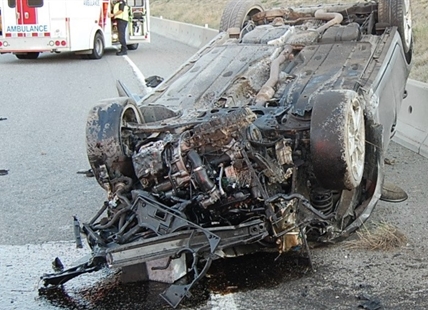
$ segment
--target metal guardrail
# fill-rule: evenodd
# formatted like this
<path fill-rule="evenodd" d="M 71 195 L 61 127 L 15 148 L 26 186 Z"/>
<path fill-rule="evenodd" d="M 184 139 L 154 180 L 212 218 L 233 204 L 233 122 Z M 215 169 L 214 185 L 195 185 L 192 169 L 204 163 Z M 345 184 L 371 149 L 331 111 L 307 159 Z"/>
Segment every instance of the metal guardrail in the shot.
<path fill-rule="evenodd" d="M 404 100 L 398 116 L 397 132 L 393 139 L 394 141 L 411 150 L 423 156 L 428 158 L 428 84 L 413 80 L 409 80 L 407 86 L 408 97 Z M 161 18 L 151 17 L 151 29 L 153 32 L 173 40 L 179 41 L 199 49 L 207 43 L 218 34 L 218 30 L 216 30 L 205 27 L 178 22 Z"/>

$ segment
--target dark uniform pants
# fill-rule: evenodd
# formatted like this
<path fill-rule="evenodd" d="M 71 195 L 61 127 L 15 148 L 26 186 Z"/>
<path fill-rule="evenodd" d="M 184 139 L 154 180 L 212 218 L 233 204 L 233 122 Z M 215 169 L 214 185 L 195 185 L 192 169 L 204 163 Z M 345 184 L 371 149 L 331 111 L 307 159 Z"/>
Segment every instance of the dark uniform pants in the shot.
<path fill-rule="evenodd" d="M 122 19 L 117 19 L 119 41 L 122 47 L 121 46 L 121 51 L 127 51 L 126 38 L 126 30 L 128 23 L 128 22 Z"/>

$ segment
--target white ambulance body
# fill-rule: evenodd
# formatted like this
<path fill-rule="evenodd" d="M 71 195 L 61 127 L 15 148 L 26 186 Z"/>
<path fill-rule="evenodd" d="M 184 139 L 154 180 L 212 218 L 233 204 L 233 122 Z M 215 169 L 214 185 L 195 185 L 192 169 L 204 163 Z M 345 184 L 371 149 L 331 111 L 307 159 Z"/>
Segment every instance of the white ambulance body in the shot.
<path fill-rule="evenodd" d="M 87 54 L 90 58 L 98 59 L 104 55 L 104 49 L 119 46 L 116 22 L 108 17 L 108 12 L 112 11 L 113 2 L 109 0 L 0 0 L 1 20 L 0 53 L 13 53 L 20 59 L 36 59 L 41 52 L 75 52 L 79 54 Z M 128 35 L 127 39 L 128 49 L 137 49 L 138 43 L 150 42 L 149 21 L 149 0 L 128 0 L 127 4 L 131 7 L 131 14 L 128 26 Z"/>

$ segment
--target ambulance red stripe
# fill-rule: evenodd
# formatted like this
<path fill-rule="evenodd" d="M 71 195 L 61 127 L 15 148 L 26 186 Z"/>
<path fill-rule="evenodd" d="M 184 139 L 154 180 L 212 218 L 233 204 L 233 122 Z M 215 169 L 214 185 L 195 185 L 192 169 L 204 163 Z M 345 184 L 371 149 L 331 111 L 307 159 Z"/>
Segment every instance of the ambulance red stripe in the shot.
<path fill-rule="evenodd" d="M 50 32 L 42 33 L 34 32 L 32 33 L 5 33 L 5 37 L 49 37 L 51 36 Z"/>

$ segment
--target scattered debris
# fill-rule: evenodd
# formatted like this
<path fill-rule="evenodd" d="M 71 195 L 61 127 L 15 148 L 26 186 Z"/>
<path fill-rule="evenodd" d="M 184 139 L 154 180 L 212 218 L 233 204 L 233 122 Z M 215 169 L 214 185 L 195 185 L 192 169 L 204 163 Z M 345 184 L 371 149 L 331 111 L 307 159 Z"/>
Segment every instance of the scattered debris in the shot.
<path fill-rule="evenodd" d="M 55 272 L 59 272 L 64 270 L 64 266 L 60 259 L 57 256 L 52 263 L 52 267 Z"/>
<path fill-rule="evenodd" d="M 393 159 L 385 158 L 384 161 L 385 164 L 389 165 L 393 165 L 395 164 L 395 160 Z"/>
<path fill-rule="evenodd" d="M 149 87 L 153 88 L 158 86 L 158 85 L 165 79 L 159 76 L 151 76 L 145 79 L 146 85 L 148 87 Z"/>
<path fill-rule="evenodd" d="M 4 169 L 0 169 L 0 176 L 2 176 L 7 175 L 9 170 Z"/>
<path fill-rule="evenodd" d="M 358 308 L 362 309 L 371 310 L 378 310 L 383 309 L 383 307 L 379 299 L 375 297 L 372 297 L 367 294 L 364 293 L 356 297 L 361 300 L 363 301 L 358 305 Z"/>
<path fill-rule="evenodd" d="M 92 169 L 88 169 L 90 170 L 80 170 L 76 173 L 79 174 L 85 174 L 86 177 L 94 177 L 94 173 L 93 173 Z"/>

